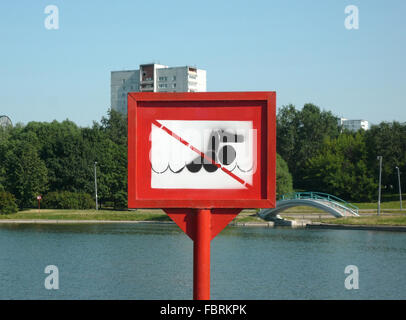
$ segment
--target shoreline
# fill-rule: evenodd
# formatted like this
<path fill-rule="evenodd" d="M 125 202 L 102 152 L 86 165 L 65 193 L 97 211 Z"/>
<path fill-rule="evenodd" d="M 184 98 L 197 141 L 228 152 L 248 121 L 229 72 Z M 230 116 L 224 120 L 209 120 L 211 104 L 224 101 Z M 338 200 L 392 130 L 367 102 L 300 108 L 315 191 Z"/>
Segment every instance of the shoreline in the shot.
<path fill-rule="evenodd" d="M 406 232 L 406 226 L 392 225 L 361 225 L 339 224 L 325 223 L 315 222 L 286 225 L 279 225 L 269 221 L 259 222 L 237 222 L 230 222 L 227 226 L 238 227 L 258 227 L 273 228 L 284 227 L 310 229 L 320 229 L 343 230 L 354 230 L 377 231 L 385 231 Z M 172 221 L 162 221 L 140 220 L 87 220 L 41 219 L 0 219 L 0 225 L 10 224 L 57 224 L 61 225 L 66 224 L 152 224 L 173 225 L 177 225 Z"/>
<path fill-rule="evenodd" d="M 163 221 L 141 220 L 80 220 L 58 219 L 0 219 L 0 225 L 3 224 L 115 224 L 113 223 L 121 224 L 119 223 L 128 224 L 138 224 L 142 223 L 149 224 L 160 224 L 173 225 L 177 223 L 170 221 Z M 250 227 L 273 227 L 275 223 L 263 221 L 265 222 L 230 222 L 227 226 Z"/>
<path fill-rule="evenodd" d="M 176 224 L 172 221 L 160 221 L 138 220 L 80 220 L 58 219 L 0 219 L 0 225 L 3 224 L 99 224 L 120 223 L 129 224 L 133 223 L 135 224 L 140 223 L 163 224 Z"/>
<path fill-rule="evenodd" d="M 306 225 L 307 230 L 308 229 L 320 229 L 343 230 L 354 230 L 377 231 L 387 231 L 406 232 L 406 226 L 392 225 L 358 225 L 342 224 L 338 224 L 320 223 L 314 222 Z"/>

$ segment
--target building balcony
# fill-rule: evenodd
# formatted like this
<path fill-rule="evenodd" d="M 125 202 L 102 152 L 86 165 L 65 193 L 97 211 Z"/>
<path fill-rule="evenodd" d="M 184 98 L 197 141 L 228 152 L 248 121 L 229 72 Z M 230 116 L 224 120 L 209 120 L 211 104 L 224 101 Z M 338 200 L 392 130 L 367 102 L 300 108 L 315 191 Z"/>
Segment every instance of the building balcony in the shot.
<path fill-rule="evenodd" d="M 146 80 L 142 80 L 141 79 L 140 84 L 153 84 L 154 83 L 154 79 L 148 79 Z"/>
<path fill-rule="evenodd" d="M 152 86 L 144 87 L 140 86 L 140 91 L 143 92 L 152 92 L 154 91 L 154 87 Z"/>

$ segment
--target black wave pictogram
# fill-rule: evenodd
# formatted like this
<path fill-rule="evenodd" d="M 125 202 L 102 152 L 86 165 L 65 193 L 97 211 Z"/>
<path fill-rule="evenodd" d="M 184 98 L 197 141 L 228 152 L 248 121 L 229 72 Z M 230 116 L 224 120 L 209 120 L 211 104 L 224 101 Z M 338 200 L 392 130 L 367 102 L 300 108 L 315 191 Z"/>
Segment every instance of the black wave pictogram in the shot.
<path fill-rule="evenodd" d="M 239 171 L 246 173 L 252 171 L 253 171 L 253 165 L 250 169 L 246 170 L 241 169 L 239 165 L 237 163 L 236 167 L 240 170 Z"/>
<path fill-rule="evenodd" d="M 171 168 L 170 164 L 168 164 L 168 165 L 165 169 L 161 171 L 157 170 L 154 169 L 152 165 L 151 166 L 152 171 L 157 174 L 162 174 L 169 170 L 173 173 L 177 174 L 182 172 L 186 167 L 189 172 L 195 173 L 199 172 L 202 168 L 206 171 L 210 173 L 212 173 L 216 171 L 217 170 L 212 170 L 212 167 L 205 166 L 204 164 L 195 164 L 191 165 L 191 164 L 183 166 L 182 168 L 175 170 Z M 232 172 L 238 168 L 241 172 L 248 172 L 252 170 L 252 169 L 245 171 L 241 170 L 236 162 L 232 168 L 227 168 L 228 171 Z M 216 167 L 215 165 L 216 169 L 218 169 L 217 165 Z"/>
<path fill-rule="evenodd" d="M 207 157 L 213 160 L 217 163 L 227 166 L 232 164 L 235 160 L 237 156 L 235 148 L 229 144 L 223 145 L 220 149 L 220 143 L 239 143 L 244 142 L 244 136 L 226 132 L 223 128 L 215 131 L 210 134 L 208 150 L 205 154 Z M 151 164 L 152 171 L 158 174 L 162 174 L 168 170 L 175 174 L 180 173 L 184 170 L 185 166 L 190 173 L 198 173 L 203 167 L 206 172 L 212 173 L 217 171 L 220 168 L 207 159 L 202 156 L 198 156 L 191 162 L 187 163 L 181 168 L 177 170 L 173 170 L 169 164 L 164 171 L 155 170 Z M 231 172 L 237 168 L 244 173 L 252 171 L 253 168 L 246 170 L 242 170 L 237 163 L 236 163 L 232 169 L 227 169 Z"/>
<path fill-rule="evenodd" d="M 152 165 L 151 163 L 151 170 L 156 173 L 159 174 L 161 174 L 165 172 L 169 169 L 170 165 L 168 164 L 166 168 L 164 169 L 166 170 L 161 171 L 155 170 Z"/>
<path fill-rule="evenodd" d="M 173 170 L 169 164 L 169 169 L 171 172 L 176 174 L 181 173 L 186 166 L 184 166 L 180 169 L 176 170 Z"/>

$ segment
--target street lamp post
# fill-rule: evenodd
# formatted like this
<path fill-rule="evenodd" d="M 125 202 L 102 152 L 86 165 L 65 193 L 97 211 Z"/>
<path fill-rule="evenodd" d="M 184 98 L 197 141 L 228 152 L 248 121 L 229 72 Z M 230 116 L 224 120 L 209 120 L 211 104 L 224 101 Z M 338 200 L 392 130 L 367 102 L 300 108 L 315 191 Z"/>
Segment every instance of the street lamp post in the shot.
<path fill-rule="evenodd" d="M 96 212 L 98 209 L 98 202 L 97 187 L 97 175 L 96 168 L 97 162 L 94 162 L 94 171 L 95 187 L 95 192 L 96 208 Z"/>
<path fill-rule="evenodd" d="M 378 156 L 377 158 L 379 161 L 379 167 L 380 165 L 379 174 L 379 184 L 378 201 L 378 215 L 380 215 L 381 209 L 381 183 L 382 167 L 382 156 Z"/>
<path fill-rule="evenodd" d="M 400 170 L 398 166 L 396 166 L 398 177 L 399 190 L 400 206 L 400 210 L 402 210 L 402 200 L 401 185 L 400 174 Z"/>

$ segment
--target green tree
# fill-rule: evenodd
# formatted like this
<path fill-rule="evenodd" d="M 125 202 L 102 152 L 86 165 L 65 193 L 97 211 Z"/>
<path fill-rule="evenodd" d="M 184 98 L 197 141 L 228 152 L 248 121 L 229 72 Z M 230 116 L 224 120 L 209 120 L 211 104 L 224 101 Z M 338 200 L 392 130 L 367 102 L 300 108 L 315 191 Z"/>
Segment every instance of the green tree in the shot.
<path fill-rule="evenodd" d="M 103 178 L 109 186 L 109 193 L 108 197 L 110 201 L 113 201 L 115 208 L 123 208 L 127 206 L 127 139 L 128 141 L 127 132 L 127 117 L 114 110 L 110 109 L 107 118 L 103 117 L 101 123 L 100 130 L 105 134 L 112 143 L 108 148 L 112 151 L 110 151 L 111 157 L 107 161 L 108 165 L 103 168 L 104 173 L 102 173 Z"/>
<path fill-rule="evenodd" d="M 366 144 L 369 146 L 368 151 L 368 166 L 372 169 L 376 181 L 378 181 L 379 171 L 379 163 L 377 160 L 377 156 L 383 156 L 382 171 L 382 180 L 383 190 L 387 192 L 394 193 L 398 193 L 398 181 L 397 172 L 395 168 L 397 165 L 400 169 L 400 171 L 406 173 L 406 125 L 395 121 L 396 122 L 383 122 L 378 125 L 374 125 L 366 133 Z M 402 179 L 402 190 L 406 190 L 406 179 Z"/>
<path fill-rule="evenodd" d="M 85 141 L 92 141 L 86 148 L 97 147 L 93 150 L 94 160 L 98 162 L 98 191 L 101 201 L 112 201 L 115 208 L 123 208 L 127 195 L 127 120 L 125 116 L 113 110 L 109 110 L 107 118 L 103 117 L 100 124 L 94 122 L 93 128 L 86 133 Z"/>
<path fill-rule="evenodd" d="M 102 117 L 101 122 L 101 128 L 115 144 L 122 145 L 122 146 L 127 145 L 127 117 L 116 111 L 112 109 L 108 109 L 108 117 Z"/>
<path fill-rule="evenodd" d="M 319 151 L 323 143 L 326 138 L 334 138 L 338 136 L 339 130 L 337 119 L 330 111 L 321 111 L 320 108 L 312 104 L 305 104 L 303 108 L 299 111 L 292 105 L 284 106 L 278 111 L 277 120 L 277 151 L 287 163 L 290 171 L 292 174 L 294 187 L 299 188 L 309 188 L 306 182 L 303 178 L 307 173 L 306 162 Z"/>
<path fill-rule="evenodd" d="M 289 193 L 293 191 L 292 181 L 292 177 L 289 171 L 288 165 L 287 164 L 279 154 L 277 154 L 276 163 L 276 190 L 277 196 Z"/>
<path fill-rule="evenodd" d="M 277 150 L 281 157 L 287 161 L 288 165 L 291 170 L 295 167 L 296 163 L 295 158 L 297 151 L 297 144 L 299 139 L 298 134 L 298 130 L 300 123 L 299 117 L 300 115 L 300 111 L 296 110 L 295 106 L 290 104 L 279 109 L 277 116 Z"/>
<path fill-rule="evenodd" d="M 109 110 L 107 117 L 103 117 L 100 124 L 95 121 L 91 128 L 81 128 L 69 120 L 61 122 L 54 121 L 50 123 L 32 122 L 14 132 L 13 140 L 17 141 L 21 139 L 24 134 L 32 134 L 38 138 L 34 143 L 40 157 L 46 165 L 50 192 L 59 192 L 66 191 L 76 193 L 86 193 L 94 195 L 94 164 L 97 160 L 98 189 L 99 203 L 111 201 L 122 207 L 123 202 L 123 193 L 126 197 L 127 189 L 127 121 L 125 117 L 113 110 Z"/>
<path fill-rule="evenodd" d="M 6 178 L 5 171 L 5 156 L 7 148 L 7 139 L 5 135 L 4 129 L 0 126 L 0 191 L 4 191 L 4 186 Z"/>
<path fill-rule="evenodd" d="M 6 189 L 16 196 L 18 204 L 20 208 L 28 207 L 32 206 L 38 194 L 44 193 L 47 189 L 47 169 L 44 162 L 39 158 L 37 147 L 38 141 L 34 133 L 21 135 L 20 139 L 9 144 L 9 148 L 5 156 Z"/>
<path fill-rule="evenodd" d="M 346 200 L 359 201 L 368 201 L 372 200 L 376 192 L 377 188 L 374 178 L 367 166 L 367 150 L 363 132 L 359 132 L 355 134 L 343 134 L 335 139 L 326 138 L 321 148 L 316 155 L 307 161 L 307 174 L 304 179 L 309 187 L 315 191 L 321 191 L 335 195 Z"/>
<path fill-rule="evenodd" d="M 32 133 L 36 135 L 39 141 L 38 148 L 40 157 L 44 161 L 48 171 L 49 189 L 56 191 L 65 191 L 78 192 L 82 191 L 87 180 L 88 170 L 85 166 L 89 155 L 84 154 L 83 141 L 81 131 L 73 122 L 66 120 L 60 123 L 56 121 L 49 123 L 31 122 L 23 129 L 23 133 Z"/>
<path fill-rule="evenodd" d="M 5 191 L 0 191 L 0 214 L 8 214 L 15 213 L 18 211 L 18 207 L 16 203 L 15 197 L 10 193 Z"/>

